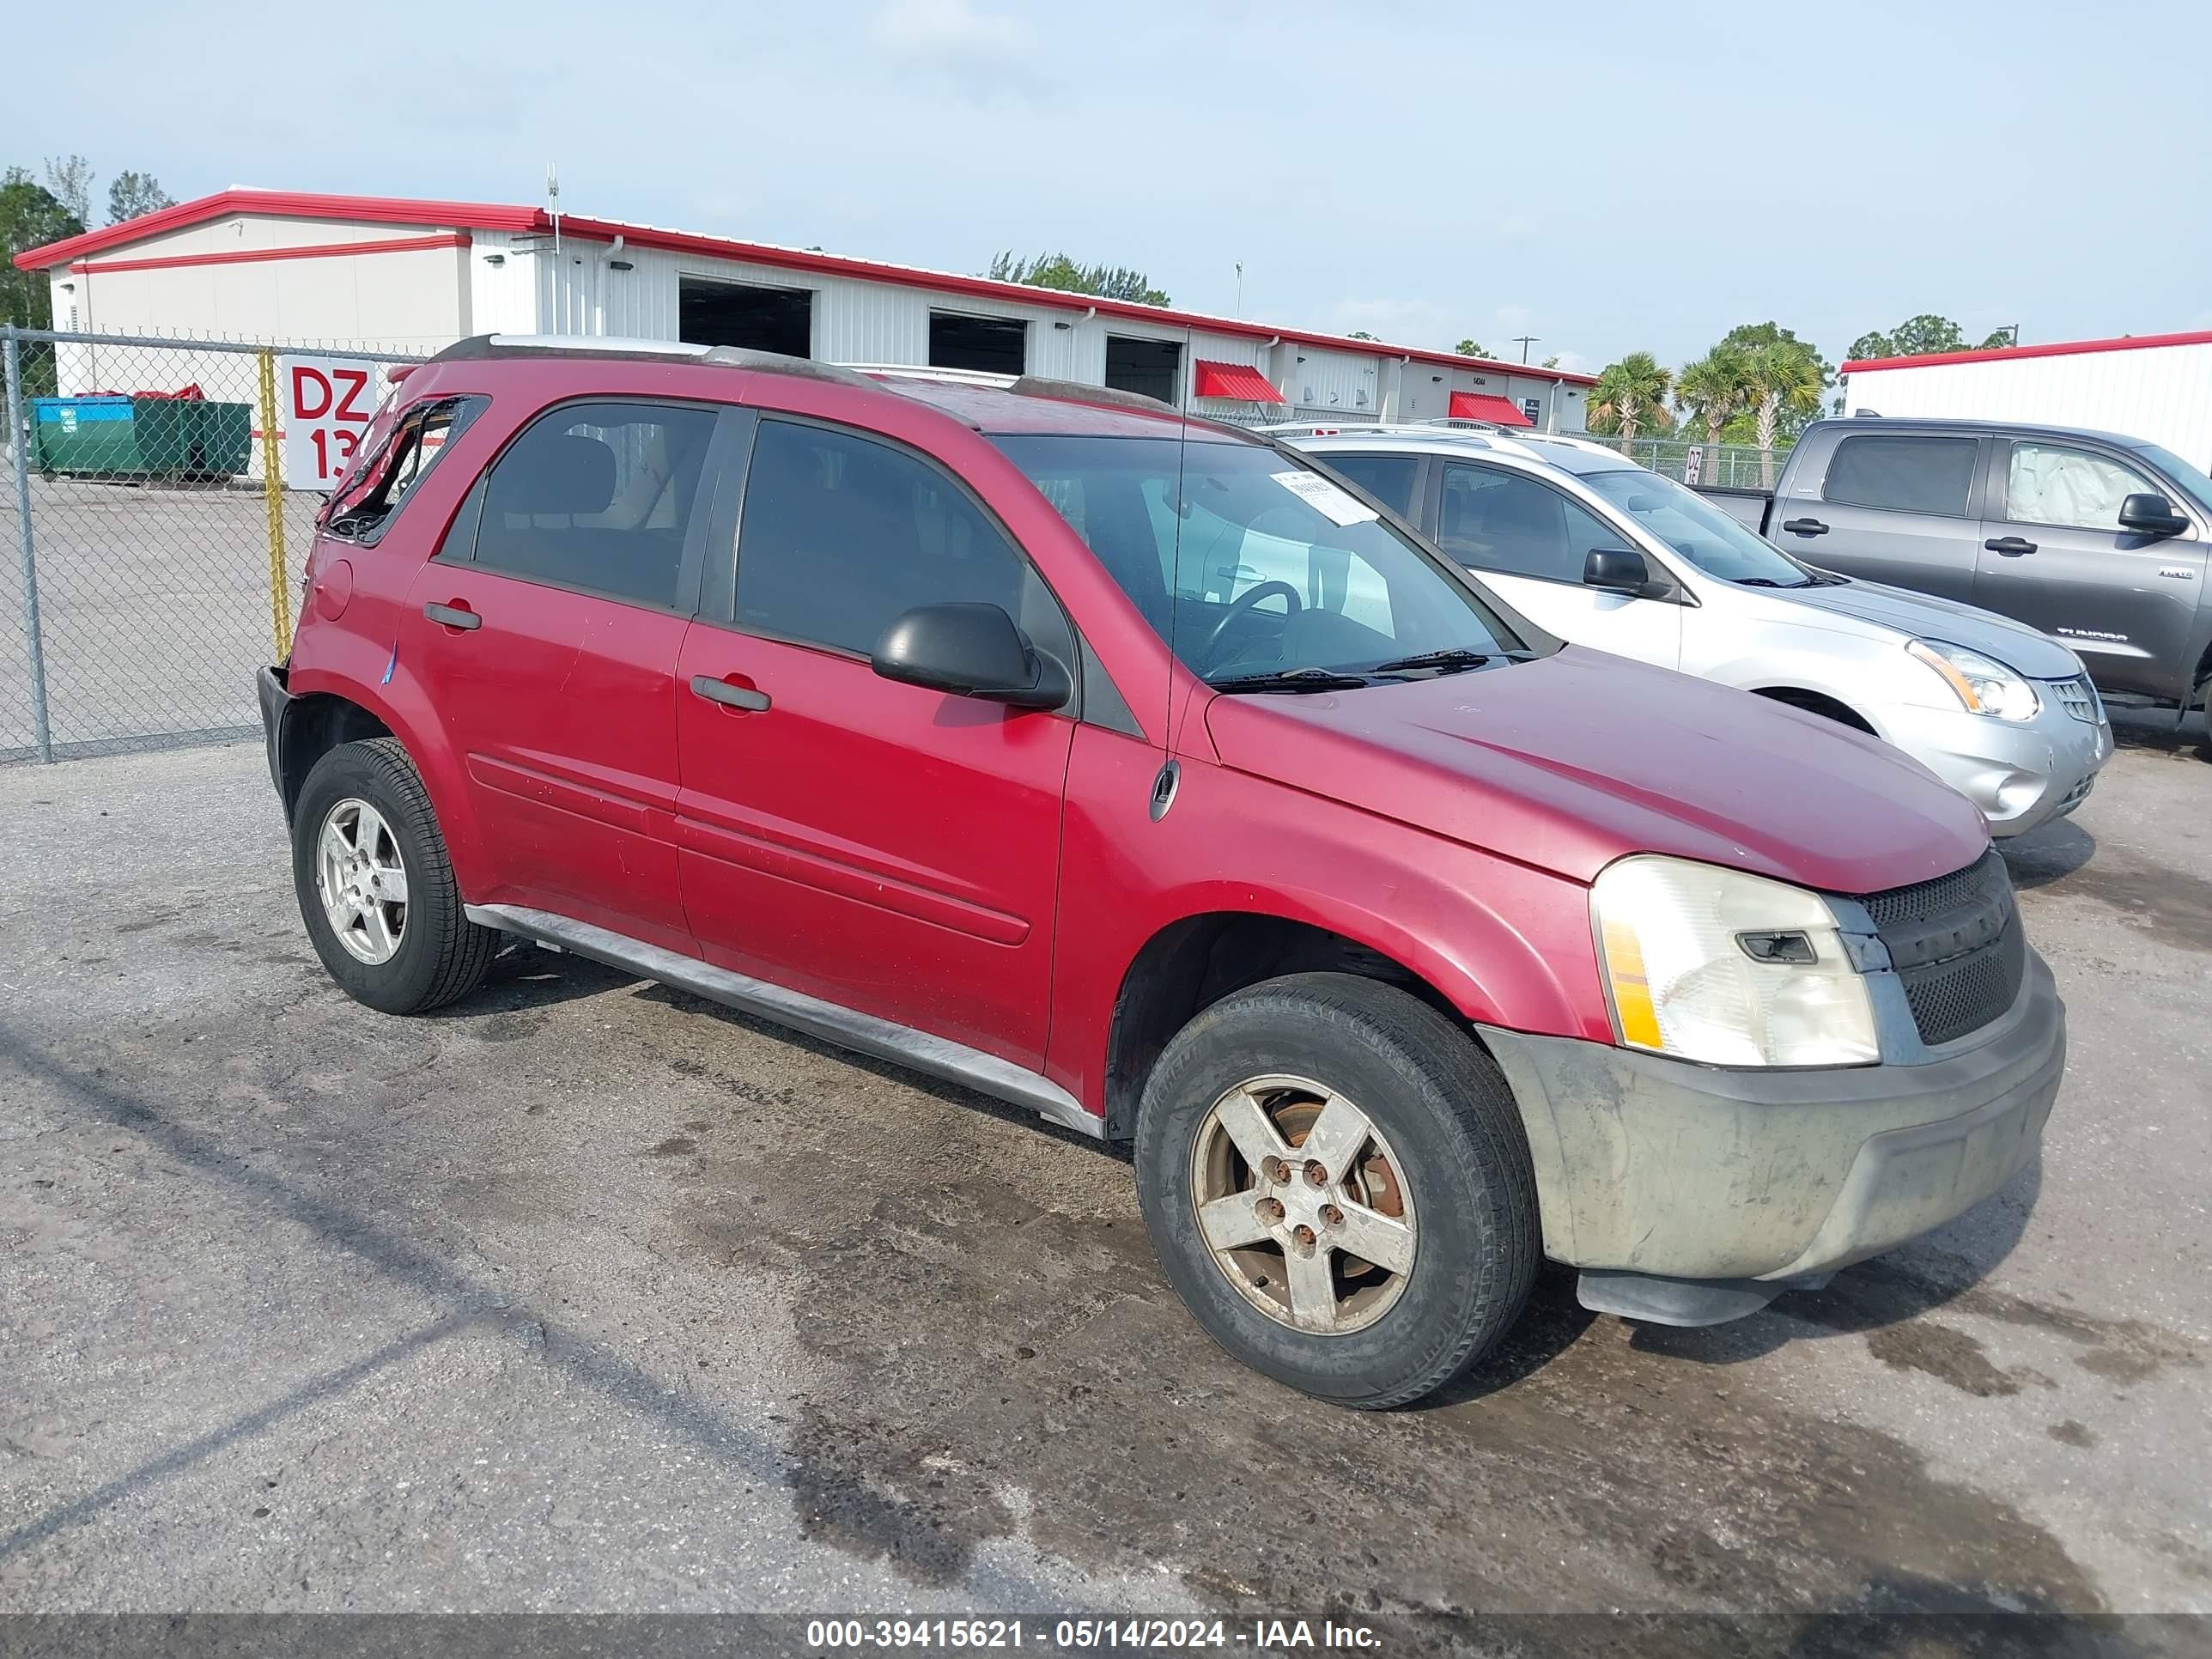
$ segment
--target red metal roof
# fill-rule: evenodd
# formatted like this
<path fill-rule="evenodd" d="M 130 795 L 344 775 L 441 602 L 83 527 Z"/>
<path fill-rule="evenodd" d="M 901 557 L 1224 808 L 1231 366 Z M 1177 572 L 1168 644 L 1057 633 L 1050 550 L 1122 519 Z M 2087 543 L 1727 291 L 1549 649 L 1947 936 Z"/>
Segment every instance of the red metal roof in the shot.
<path fill-rule="evenodd" d="M 573 215 L 561 216 L 562 235 L 602 242 L 621 234 L 626 245 L 1012 301 L 1273 342 L 1280 341 L 1588 386 L 1596 384 L 1592 375 L 1473 359 L 1449 353 L 1286 328 L 949 273 Z M 155 235 L 234 214 L 409 225 L 430 229 L 501 230 L 516 233 L 550 233 L 553 220 L 542 207 L 295 192 L 234 188 L 17 254 L 13 263 L 23 270 L 45 270 Z"/>
<path fill-rule="evenodd" d="M 1450 417 L 1476 419 L 1509 426 L 1533 427 L 1535 423 L 1510 398 L 1498 395 L 1455 391 L 1450 393 L 1448 413 Z"/>
<path fill-rule="evenodd" d="M 2212 343 L 2212 331 L 2197 331 L 2043 343 L 1848 362 L 1842 365 L 1842 373 L 2117 351 L 2162 347 Z"/>
<path fill-rule="evenodd" d="M 1194 362 L 1195 377 L 1194 395 L 1203 398 L 1213 398 L 1286 405 L 1286 398 L 1255 368 L 1250 366 L 1199 360 Z"/>

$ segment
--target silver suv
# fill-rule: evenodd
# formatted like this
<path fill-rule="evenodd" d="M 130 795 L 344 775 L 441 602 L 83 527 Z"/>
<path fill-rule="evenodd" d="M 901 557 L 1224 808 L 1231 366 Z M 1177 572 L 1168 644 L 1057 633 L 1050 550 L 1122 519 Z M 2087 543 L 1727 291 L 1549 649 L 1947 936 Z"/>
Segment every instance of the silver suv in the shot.
<path fill-rule="evenodd" d="M 1823 715 L 1896 744 L 1975 802 L 1998 837 L 2016 835 L 2069 811 L 2087 796 L 2113 744 L 2101 703 L 2074 653 L 2034 629 L 1970 605 L 1824 572 L 1784 554 L 1700 495 L 1588 441 L 1419 424 L 1325 428 L 1291 423 L 1272 430 L 1398 514 L 1539 624 L 1571 641 L 1705 677 Z"/>

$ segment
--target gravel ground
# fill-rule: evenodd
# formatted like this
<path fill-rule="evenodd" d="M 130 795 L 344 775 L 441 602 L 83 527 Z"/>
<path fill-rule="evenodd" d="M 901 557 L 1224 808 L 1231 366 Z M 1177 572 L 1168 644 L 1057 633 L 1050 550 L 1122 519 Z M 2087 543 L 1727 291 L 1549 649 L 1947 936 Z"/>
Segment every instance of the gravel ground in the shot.
<path fill-rule="evenodd" d="M 570 958 L 517 950 L 473 1000 L 418 1021 L 377 1017 L 334 990 L 303 939 L 261 752 L 244 744 L 0 770 L 0 1610 L 49 1611 L 1124 1609 L 1358 1614 L 1413 1647 L 1450 1645 L 1469 1611 L 2010 1609 L 2212 1613 L 2212 769 L 2166 720 L 2139 720 L 2079 817 L 2008 850 L 2033 940 L 2052 961 L 2071 1012 L 2072 1059 L 2039 1170 L 1941 1233 L 1731 1327 L 1680 1333 L 1589 1316 L 1552 1273 L 1510 1342 L 1446 1401 L 1390 1416 L 1346 1414 L 1283 1391 L 1226 1360 L 1186 1318 L 1151 1264 L 1123 1158 L 977 1099 Z M 2203 1626 L 2104 1626 L 2117 1651 L 2183 1651 Z"/>

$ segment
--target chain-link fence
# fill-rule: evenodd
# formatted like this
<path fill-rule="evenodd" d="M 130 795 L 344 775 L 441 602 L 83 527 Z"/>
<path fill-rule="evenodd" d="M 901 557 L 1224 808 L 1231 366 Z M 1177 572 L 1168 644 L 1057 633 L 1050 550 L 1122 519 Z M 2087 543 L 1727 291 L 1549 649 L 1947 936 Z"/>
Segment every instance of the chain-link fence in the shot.
<path fill-rule="evenodd" d="M 391 364 L 416 360 L 397 354 L 330 346 L 63 333 L 0 329 L 6 361 L 4 441 L 0 443 L 0 538 L 16 570 L 0 599 L 0 763 L 70 757 L 254 734 L 259 729 L 253 671 L 283 653 L 297 616 L 300 578 L 323 494 L 294 483 L 336 476 L 387 383 Z M 319 414 L 286 437 L 281 412 L 288 409 Z"/>
<path fill-rule="evenodd" d="M 1715 487 L 1771 489 L 1790 451 L 1787 444 L 1766 450 L 1750 446 L 1711 445 L 1676 438 L 1638 438 L 1627 441 L 1614 435 L 1577 434 L 1617 450 L 1649 469 L 1680 482 Z"/>

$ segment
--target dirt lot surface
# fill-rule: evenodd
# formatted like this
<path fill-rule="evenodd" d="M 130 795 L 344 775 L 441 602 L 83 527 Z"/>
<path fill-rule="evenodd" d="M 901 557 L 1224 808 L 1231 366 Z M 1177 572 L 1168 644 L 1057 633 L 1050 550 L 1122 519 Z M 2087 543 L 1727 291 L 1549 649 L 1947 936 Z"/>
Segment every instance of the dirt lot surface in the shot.
<path fill-rule="evenodd" d="M 439 1018 L 394 1021 L 346 1001 L 313 958 L 295 912 L 280 818 L 255 744 L 0 770 L 0 1608 L 20 1610 L 1211 1610 L 1367 1619 L 1401 1651 L 1453 1646 L 1470 1612 L 1986 1610 L 2212 1613 L 2212 767 L 2164 720 L 2142 720 L 2078 817 L 2009 850 L 2033 941 L 2052 961 L 2071 1012 L 2072 1058 L 2039 1170 L 1942 1232 L 1735 1326 L 1680 1333 L 1589 1316 L 1553 1273 L 1510 1343 L 1449 1398 L 1414 1412 L 1362 1417 L 1291 1395 L 1225 1359 L 1184 1315 L 1152 1266 L 1123 1158 L 974 1098 L 567 957 L 519 949 L 482 994 Z M 2051 1625 L 2048 1650 L 2185 1651 L 2205 1626 Z M 1575 1645 L 1574 1626 L 1540 1625 L 1522 1650 Z"/>

